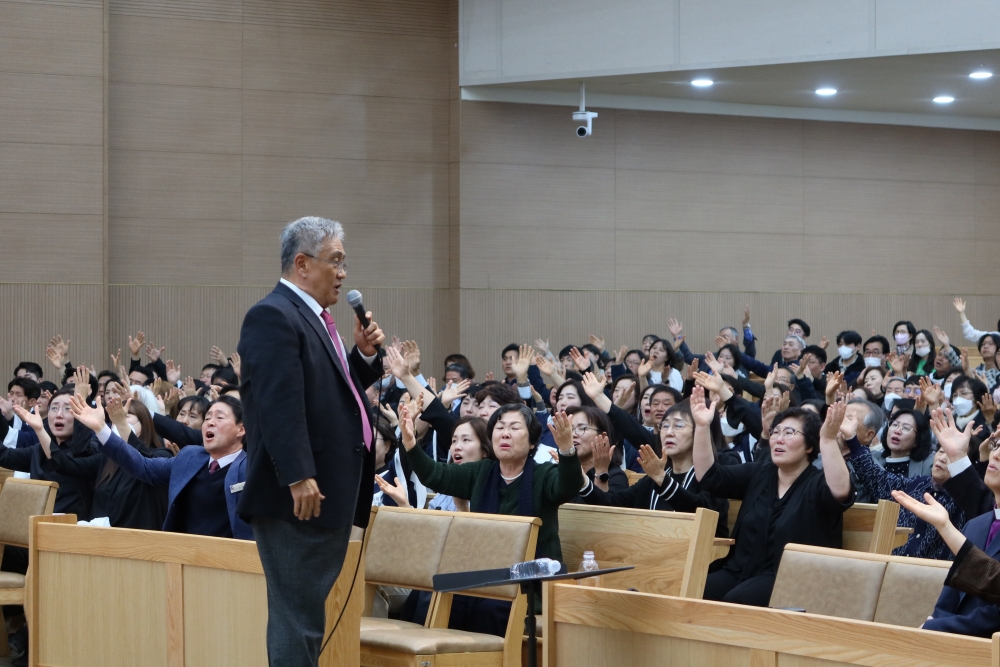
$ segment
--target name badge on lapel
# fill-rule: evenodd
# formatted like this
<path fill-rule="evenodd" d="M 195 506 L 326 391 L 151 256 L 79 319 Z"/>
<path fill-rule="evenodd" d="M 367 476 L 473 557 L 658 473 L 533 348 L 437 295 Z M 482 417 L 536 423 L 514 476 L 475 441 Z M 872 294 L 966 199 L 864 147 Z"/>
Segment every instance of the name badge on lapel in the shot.
<path fill-rule="evenodd" d="M 235 493 L 240 492 L 244 489 L 245 482 L 240 482 L 230 486 L 230 493 Z"/>

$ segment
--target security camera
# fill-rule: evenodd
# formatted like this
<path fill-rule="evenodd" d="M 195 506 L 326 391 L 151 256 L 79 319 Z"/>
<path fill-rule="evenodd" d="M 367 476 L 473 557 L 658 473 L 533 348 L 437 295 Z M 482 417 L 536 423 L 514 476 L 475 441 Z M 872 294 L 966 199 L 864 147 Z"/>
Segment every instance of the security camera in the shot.
<path fill-rule="evenodd" d="M 598 113 L 590 111 L 577 111 L 573 113 L 573 119 L 576 121 L 585 122 L 586 126 L 579 126 L 576 131 L 578 137 L 586 137 L 592 135 L 592 122 L 594 118 L 598 117 Z"/>
<path fill-rule="evenodd" d="M 597 112 L 586 111 L 585 83 L 580 81 L 580 103 L 579 110 L 573 112 L 573 119 L 576 121 L 585 122 L 587 125 L 578 127 L 576 131 L 577 135 L 582 138 L 592 135 L 592 122 L 594 118 L 599 117 Z"/>

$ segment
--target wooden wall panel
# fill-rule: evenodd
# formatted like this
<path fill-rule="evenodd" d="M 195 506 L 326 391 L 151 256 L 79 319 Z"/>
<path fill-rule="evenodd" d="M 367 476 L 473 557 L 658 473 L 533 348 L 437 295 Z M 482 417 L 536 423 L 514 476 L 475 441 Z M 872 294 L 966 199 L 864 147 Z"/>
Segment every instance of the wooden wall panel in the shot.
<path fill-rule="evenodd" d="M 743 647 L 714 645 L 709 643 L 664 636 L 645 635 L 619 630 L 560 624 L 557 639 L 556 653 L 559 665 L 576 665 L 580 667 L 601 667 L 614 664 L 627 665 L 634 667 L 679 667 L 693 665 L 708 667 L 756 667 L 751 658 L 752 650 Z M 830 667 L 838 667 L 838 663 L 828 663 Z"/>
<path fill-rule="evenodd" d="M 101 1 L 58 4 L 0 0 L 0 71 L 97 77 L 103 77 L 103 14 Z"/>
<path fill-rule="evenodd" d="M 10 143 L 3 143 L 0 152 L 0 213 L 45 213 L 69 215 L 101 215 L 103 211 L 103 152 L 100 146 Z"/>
<path fill-rule="evenodd" d="M 103 217 L 99 215 L 67 215 L 24 213 L 0 213 L 0 229 L 5 237 L 0 246 L 0 282 L 25 283 L 101 283 L 103 279 L 102 271 L 104 242 L 102 232 Z"/>
<path fill-rule="evenodd" d="M 110 152 L 109 173 L 111 192 L 109 215 L 113 218 L 151 219 L 176 218 L 199 220 L 239 220 L 241 216 L 241 159 L 239 155 L 227 155 L 204 153 L 172 153 L 156 151 L 116 151 Z M 112 228 L 111 243 L 115 242 L 119 230 Z"/>
<path fill-rule="evenodd" d="M 72 362 L 99 365 L 107 358 L 100 339 L 102 332 L 102 288 L 100 284 L 22 284 L 0 283 L 0 312 L 8 314 L 0 320 L 0 373 L 9 374 L 20 361 L 33 361 L 44 366 L 46 378 L 59 384 L 61 376 L 45 359 L 45 347 L 52 336 L 58 334 L 71 341 L 70 355 Z M 70 261 L 71 255 L 60 255 L 60 261 Z"/>
<path fill-rule="evenodd" d="M 111 218 L 110 223 L 115 232 L 108 249 L 110 282 L 117 284 L 140 284 L 241 285 L 241 245 L 242 223 L 238 220 L 209 220 L 136 218 Z"/>
<path fill-rule="evenodd" d="M 218 21 L 240 22 L 242 17 L 242 0 L 176 0 L 172 1 L 156 0 L 110 0 L 109 13 L 157 18 L 176 18 Z"/>
<path fill-rule="evenodd" d="M 407 35 L 451 37 L 456 34 L 456 6 L 454 2 L 438 0 L 410 0 L 403 2 L 396 0 L 288 0 L 278 3 L 267 0 L 242 0 L 244 22 L 261 24 L 362 32 L 388 33 L 396 35 Z"/>
<path fill-rule="evenodd" d="M 100 145 L 103 131 L 102 79 L 98 77 L 71 76 L 0 72 L 0 119 L 0 142 L 93 145 Z"/>

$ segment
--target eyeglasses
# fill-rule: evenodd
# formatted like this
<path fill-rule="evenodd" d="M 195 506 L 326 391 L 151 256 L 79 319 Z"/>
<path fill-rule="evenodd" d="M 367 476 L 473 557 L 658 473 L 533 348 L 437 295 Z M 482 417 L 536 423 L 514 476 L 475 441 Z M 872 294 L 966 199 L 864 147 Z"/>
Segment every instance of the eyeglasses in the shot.
<path fill-rule="evenodd" d="M 572 428 L 572 433 L 576 435 L 581 435 L 585 434 L 587 430 L 592 430 L 599 433 L 599 429 L 588 425 L 578 424 Z"/>
<path fill-rule="evenodd" d="M 53 406 L 49 408 L 49 414 L 57 415 L 58 414 L 72 414 L 71 406 L 67 405 L 63 406 Z"/>
<path fill-rule="evenodd" d="M 689 424 L 685 421 L 681 420 L 677 420 L 671 421 L 664 420 L 660 426 L 661 429 L 665 429 L 669 427 L 673 428 L 675 430 L 681 430 L 685 429 Z"/>
<path fill-rule="evenodd" d="M 865 351 L 862 355 L 866 358 L 879 358 L 883 356 L 881 351 Z"/>
<path fill-rule="evenodd" d="M 316 256 L 306 253 L 301 253 L 306 256 L 329 264 L 337 271 L 343 270 L 346 271 L 349 267 L 349 263 L 344 257 L 333 260 Z"/>
<path fill-rule="evenodd" d="M 919 387 L 915 387 L 911 385 L 904 388 L 904 394 L 907 396 L 920 396 L 922 392 Z"/>
<path fill-rule="evenodd" d="M 784 437 L 789 438 L 797 434 L 805 435 L 804 432 L 798 430 L 791 427 L 774 427 L 771 431 L 771 437 L 780 435 Z"/>
<path fill-rule="evenodd" d="M 911 433 L 915 430 L 913 426 L 896 421 L 894 421 L 889 423 L 888 427 L 890 430 L 894 430 L 898 429 L 902 434 L 907 435 Z"/>

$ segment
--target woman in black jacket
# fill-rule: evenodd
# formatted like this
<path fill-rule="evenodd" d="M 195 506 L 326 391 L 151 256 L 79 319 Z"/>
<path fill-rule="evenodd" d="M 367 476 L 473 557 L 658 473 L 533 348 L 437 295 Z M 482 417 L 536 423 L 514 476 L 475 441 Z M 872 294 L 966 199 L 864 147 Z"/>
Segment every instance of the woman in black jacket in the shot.
<path fill-rule="evenodd" d="M 743 500 L 733 533 L 736 543 L 722 569 L 709 575 L 706 585 L 704 599 L 763 606 L 768 604 L 784 546 L 791 542 L 838 548 L 842 546 L 842 514 L 854 503 L 854 489 L 837 438 L 845 413 L 844 404 L 838 403 L 830 407 L 821 433 L 819 416 L 801 408 L 788 409 L 776 416 L 770 438 L 771 456 L 752 463 L 725 465 L 717 463 L 709 427 L 716 418 L 716 402 L 706 406 L 703 387 L 695 387 L 690 400 L 692 417 L 696 423 L 693 458 L 695 471 L 702 488 L 719 497 Z M 822 453 L 823 471 L 811 464 Z"/>

